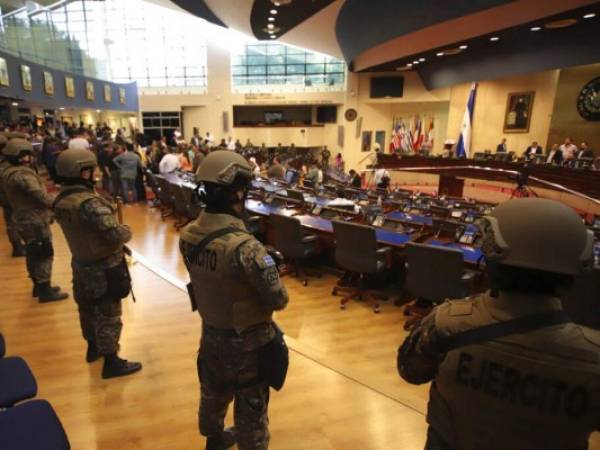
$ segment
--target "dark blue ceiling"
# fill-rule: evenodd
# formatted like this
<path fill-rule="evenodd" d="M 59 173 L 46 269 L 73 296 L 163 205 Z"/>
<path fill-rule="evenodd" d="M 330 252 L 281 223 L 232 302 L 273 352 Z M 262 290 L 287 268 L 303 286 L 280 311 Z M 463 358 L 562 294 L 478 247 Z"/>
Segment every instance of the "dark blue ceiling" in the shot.
<path fill-rule="evenodd" d="M 341 8 L 336 25 L 336 31 L 337 39 L 345 59 L 349 63 L 361 53 L 375 46 L 395 38 L 435 24 L 512 2 L 514 0 L 462 0 L 458 1 L 440 0 L 347 0 Z"/>

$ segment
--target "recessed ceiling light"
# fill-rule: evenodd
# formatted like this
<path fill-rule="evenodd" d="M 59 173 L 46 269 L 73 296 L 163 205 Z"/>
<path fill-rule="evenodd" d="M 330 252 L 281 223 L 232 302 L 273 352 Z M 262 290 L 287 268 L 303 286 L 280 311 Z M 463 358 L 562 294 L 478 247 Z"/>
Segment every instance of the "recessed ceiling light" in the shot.
<path fill-rule="evenodd" d="M 412 63 L 407 63 L 406 66 L 411 67 L 412 65 Z"/>
<path fill-rule="evenodd" d="M 59 108 L 61 111 L 65 109 L 64 107 L 61 107 Z"/>
<path fill-rule="evenodd" d="M 280 3 L 276 1 L 275 1 L 272 3 L 276 6 L 280 6 Z"/>
<path fill-rule="evenodd" d="M 419 64 L 419 61 L 418 60 L 414 60 L 413 63 L 414 64 Z"/>
<path fill-rule="evenodd" d="M 530 30 L 533 31 L 540 31 L 541 29 L 541 27 L 537 26 L 533 27 L 531 27 Z"/>
<path fill-rule="evenodd" d="M 422 57 L 423 58 L 419 58 L 420 63 L 421 62 L 425 62 L 426 60 L 426 59 Z"/>
<path fill-rule="evenodd" d="M 278 11 L 274 9 L 272 9 L 268 12 L 270 12 L 270 14 L 275 15 L 279 12 Z"/>
<path fill-rule="evenodd" d="M 490 36 L 490 41 L 494 42 L 499 40 L 499 37 L 495 36 L 491 37 Z"/>
<path fill-rule="evenodd" d="M 439 52 L 435 55 L 438 56 L 442 56 L 445 54 L 443 52 Z"/>
<path fill-rule="evenodd" d="M 269 24 L 266 26 L 270 29 L 274 28 L 274 25 L 273 24 Z"/>
<path fill-rule="evenodd" d="M 276 39 L 277 36 L 272 34 L 271 36 L 270 34 L 270 38 L 272 39 Z"/>
<path fill-rule="evenodd" d="M 102 111 L 99 109 L 97 109 L 96 112 L 99 113 Z"/>
<path fill-rule="evenodd" d="M 12 102 L 12 106 L 18 106 L 18 103 L 16 102 Z"/>
<path fill-rule="evenodd" d="M 274 17 L 270 17 L 269 16 L 268 21 L 272 22 L 276 20 L 275 19 Z"/>
<path fill-rule="evenodd" d="M 594 13 L 590 13 L 585 15 L 582 17 L 585 19 L 587 19 L 593 18 L 597 15 Z"/>
<path fill-rule="evenodd" d="M 468 46 L 466 45 L 461 45 L 458 47 L 462 50 L 464 50 L 468 48 Z"/>

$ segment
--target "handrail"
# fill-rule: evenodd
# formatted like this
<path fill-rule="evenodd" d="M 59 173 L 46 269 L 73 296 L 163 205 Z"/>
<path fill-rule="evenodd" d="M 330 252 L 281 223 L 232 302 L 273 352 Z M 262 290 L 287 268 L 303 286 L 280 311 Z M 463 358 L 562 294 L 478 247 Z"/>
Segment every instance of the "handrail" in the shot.
<path fill-rule="evenodd" d="M 513 175 L 517 175 L 521 172 L 514 170 L 502 169 L 469 165 L 463 165 L 459 166 L 429 166 L 413 167 L 391 168 L 386 168 L 387 171 L 412 171 L 416 172 L 431 171 L 439 171 L 463 169 L 476 170 L 491 172 L 503 173 Z M 579 192 L 557 183 L 550 182 L 546 180 L 530 175 L 529 179 L 544 185 L 552 187 L 556 190 L 562 191 L 584 199 L 600 206 L 600 200 Z M 375 169 L 365 169 L 360 171 L 363 173 L 375 172 Z"/>

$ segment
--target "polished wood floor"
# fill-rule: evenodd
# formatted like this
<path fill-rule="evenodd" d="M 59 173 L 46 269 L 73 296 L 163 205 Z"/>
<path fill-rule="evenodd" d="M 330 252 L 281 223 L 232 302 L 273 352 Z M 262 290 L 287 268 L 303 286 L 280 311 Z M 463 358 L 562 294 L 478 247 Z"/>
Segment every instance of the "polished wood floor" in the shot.
<path fill-rule="evenodd" d="M 138 256 L 132 268 L 137 303 L 124 301 L 124 325 L 121 355 L 144 362 L 143 372 L 122 379 L 104 380 L 100 378 L 101 362 L 87 365 L 84 360 L 85 345 L 80 335 L 76 307 L 72 299 L 54 304 L 40 305 L 30 297 L 31 286 L 25 270 L 24 260 L 10 258 L 3 223 L 0 231 L 0 281 L 4 294 L 0 303 L 0 330 L 5 335 L 9 354 L 24 356 L 38 379 L 40 398 L 48 399 L 58 412 L 74 449 L 94 450 L 203 448 L 203 441 L 197 431 L 196 417 L 199 392 L 195 363 L 200 327 L 200 318 L 190 311 L 188 298 L 181 288 L 186 279 L 186 273 L 178 253 L 177 236 L 170 219 L 162 222 L 158 211 L 141 206 L 125 207 L 125 222 L 132 226 L 134 234 L 131 246 Z M 276 317 L 286 334 L 291 351 L 290 373 L 285 388 L 271 397 L 270 415 L 272 439 L 271 448 L 276 450 L 421 449 L 424 443 L 427 388 L 410 386 L 398 378 L 395 367 L 396 350 L 405 335 L 401 308 L 385 304 L 378 316 L 365 304 L 350 303 L 345 311 L 338 309 L 338 300 L 330 295 L 335 279 L 327 275 L 320 279 L 311 279 L 308 288 L 288 276 L 285 281 L 291 296 L 290 306 Z M 60 229 L 54 225 L 55 258 L 54 281 L 71 291 L 68 250 Z M 597 439 L 592 449 L 600 450 Z"/>

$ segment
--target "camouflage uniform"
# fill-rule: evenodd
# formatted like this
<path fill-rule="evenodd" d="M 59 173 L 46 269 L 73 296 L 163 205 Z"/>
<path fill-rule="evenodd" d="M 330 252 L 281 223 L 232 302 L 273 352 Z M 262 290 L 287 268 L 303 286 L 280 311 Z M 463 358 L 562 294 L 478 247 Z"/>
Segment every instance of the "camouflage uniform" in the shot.
<path fill-rule="evenodd" d="M 283 309 L 288 301 L 287 291 L 281 282 L 275 264 L 261 243 L 248 233 L 242 220 L 230 215 L 203 213 L 198 219 L 183 230 L 180 245 L 190 276 L 196 303 L 203 320 L 202 336 L 197 364 L 201 388 L 201 400 L 199 412 L 199 423 L 200 433 L 205 436 L 215 436 L 223 431 L 225 418 L 229 404 L 234 400 L 234 415 L 236 438 L 240 450 L 267 449 L 269 440 L 267 409 L 269 398 L 269 385 L 258 376 L 258 349 L 273 339 L 275 335 L 271 319 L 273 311 Z M 219 229 L 231 226 L 244 231 L 227 234 L 212 241 L 199 256 L 194 258 L 193 247 L 205 236 Z"/>
<path fill-rule="evenodd" d="M 56 218 L 62 228 L 72 253 L 73 287 L 74 297 L 78 305 L 80 322 L 83 336 L 87 341 L 95 343 L 99 354 L 104 355 L 116 354 L 119 349 L 119 340 L 122 328 L 121 313 L 121 300 L 108 292 L 107 269 L 114 268 L 124 263 L 123 245 L 131 239 L 131 232 L 127 226 L 118 224 L 113 206 L 90 189 L 83 191 L 81 186 L 64 186 L 61 191 L 60 197 L 55 205 Z"/>
<path fill-rule="evenodd" d="M 9 203 L 3 188 L 2 183 L 2 179 L 4 171 L 11 166 L 9 162 L 5 160 L 0 160 L 0 206 L 2 206 L 5 223 L 7 233 L 9 240 L 13 246 L 13 248 L 19 247 L 22 245 L 20 237 L 18 233 L 15 225 L 12 218 L 12 209 Z"/>
<path fill-rule="evenodd" d="M 44 182 L 33 169 L 25 166 L 10 166 L 2 173 L 2 184 L 12 210 L 12 219 L 18 234 L 25 241 L 27 255 L 26 256 L 27 269 L 30 277 L 35 283 L 44 283 L 50 281 L 53 261 L 52 237 L 50 227 L 53 220 L 51 209 L 53 198 L 48 195 Z"/>
<path fill-rule="evenodd" d="M 442 339 L 478 327 L 537 314 L 544 314 L 562 311 L 560 300 L 543 294 L 528 294 L 502 291 L 497 299 L 486 294 L 474 300 L 449 301 L 436 308 L 415 327 L 399 351 L 398 366 L 401 376 L 411 383 L 420 384 L 432 381 L 427 419 L 430 426 L 426 450 L 520 449 L 587 450 L 590 432 L 600 429 L 600 332 L 571 323 L 550 326 L 525 333 L 517 333 L 455 349 L 445 353 L 439 348 Z"/>

